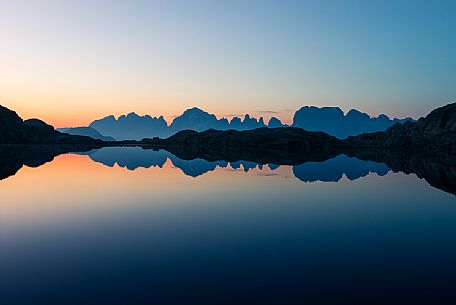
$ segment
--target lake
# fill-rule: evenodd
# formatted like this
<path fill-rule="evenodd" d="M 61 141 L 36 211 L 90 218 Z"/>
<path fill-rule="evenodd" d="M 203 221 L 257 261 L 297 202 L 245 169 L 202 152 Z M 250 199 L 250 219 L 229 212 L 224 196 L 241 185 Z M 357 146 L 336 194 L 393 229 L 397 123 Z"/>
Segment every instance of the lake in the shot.
<path fill-rule="evenodd" d="M 9 304 L 267 304 L 335 303 L 339 304 L 422 301 L 436 304 L 456 295 L 456 195 L 434 187 L 416 175 L 392 171 L 387 165 L 340 155 L 323 162 L 308 162 L 298 165 L 259 164 L 248 161 L 207 161 L 203 159 L 183 160 L 164 150 L 147 150 L 137 147 L 103 148 L 82 153 L 70 153 L 57 156 L 52 161 L 36 167 L 25 166 L 0 182 L 0 304 Z"/>

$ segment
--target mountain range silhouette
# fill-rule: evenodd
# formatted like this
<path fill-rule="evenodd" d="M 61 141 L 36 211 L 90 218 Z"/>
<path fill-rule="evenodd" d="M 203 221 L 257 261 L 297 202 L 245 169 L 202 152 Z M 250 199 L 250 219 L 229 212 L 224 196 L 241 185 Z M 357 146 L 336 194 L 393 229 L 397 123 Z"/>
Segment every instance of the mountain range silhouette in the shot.
<path fill-rule="evenodd" d="M 242 118 L 236 116 L 230 119 L 224 118 L 219 118 L 197 107 L 188 109 L 178 116 L 168 125 L 163 116 L 155 117 L 148 115 L 140 116 L 133 112 L 116 118 L 112 115 L 92 122 L 89 126 L 105 136 L 109 136 L 117 140 L 140 140 L 144 138 L 167 137 L 183 130 L 205 131 L 209 129 L 222 130 L 232 129 L 242 131 L 265 127 L 273 128 L 288 126 L 275 117 L 271 117 L 267 125 L 262 116 L 258 119 L 247 114 Z M 311 131 L 322 131 L 339 138 L 344 138 L 367 132 L 383 131 L 398 122 L 414 121 L 410 118 L 402 119 L 391 119 L 383 114 L 374 118 L 365 113 L 352 109 L 346 115 L 339 107 L 322 107 L 306 106 L 301 108 L 294 114 L 292 126 Z M 74 135 L 77 130 L 72 130 Z M 82 133 L 78 135 L 88 135 Z"/>

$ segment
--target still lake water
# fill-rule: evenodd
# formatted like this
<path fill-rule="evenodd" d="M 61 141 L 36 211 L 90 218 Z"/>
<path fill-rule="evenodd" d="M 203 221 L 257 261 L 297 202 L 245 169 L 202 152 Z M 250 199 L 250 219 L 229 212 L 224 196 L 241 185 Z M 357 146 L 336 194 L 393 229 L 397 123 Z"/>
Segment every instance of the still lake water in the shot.
<path fill-rule="evenodd" d="M 0 181 L 0 304 L 254 304 L 320 303 L 331 302 L 339 304 L 420 301 L 440 303 L 456 295 L 456 196 L 434 188 L 413 174 L 394 173 L 383 164 L 364 161 L 342 155 L 321 163 L 311 162 L 296 166 L 259 165 L 251 162 L 210 162 L 200 159 L 184 161 L 165 151 L 144 150 L 140 148 L 105 148 L 81 154 L 64 154 L 37 168 L 24 167 L 15 175 Z"/>

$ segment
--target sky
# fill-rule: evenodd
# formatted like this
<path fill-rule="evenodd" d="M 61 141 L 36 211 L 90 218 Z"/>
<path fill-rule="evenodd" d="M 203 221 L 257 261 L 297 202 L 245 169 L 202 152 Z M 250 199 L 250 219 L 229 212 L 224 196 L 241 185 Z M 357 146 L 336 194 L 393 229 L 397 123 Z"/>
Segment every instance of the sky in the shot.
<path fill-rule="evenodd" d="M 112 114 L 117 115 L 135 112 L 139 114 L 164 115 L 168 121 L 188 108 L 197 106 L 220 117 L 248 113 L 254 116 L 276 116 L 289 123 L 294 111 L 303 105 L 338 106 L 347 111 L 353 107 L 374 115 L 385 113 L 392 117 L 421 117 L 434 108 L 456 101 L 456 1 L 349 1 L 244 1 L 174 1 L 28 0 L 0 0 L 0 104 L 15 110 L 24 118 L 38 117 L 57 127 L 88 125 L 93 120 Z"/>

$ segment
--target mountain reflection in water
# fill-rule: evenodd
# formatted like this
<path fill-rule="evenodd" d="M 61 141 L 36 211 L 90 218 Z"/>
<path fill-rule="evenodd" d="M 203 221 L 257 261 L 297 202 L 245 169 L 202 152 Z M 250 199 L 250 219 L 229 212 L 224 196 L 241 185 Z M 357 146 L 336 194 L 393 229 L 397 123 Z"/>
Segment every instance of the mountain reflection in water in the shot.
<path fill-rule="evenodd" d="M 451 156 L 441 155 L 425 156 L 412 154 L 399 156 L 388 151 L 379 151 L 361 150 L 342 153 L 324 152 L 320 155 L 313 153 L 309 156 L 305 155 L 275 156 L 247 154 L 239 157 L 222 152 L 219 159 L 217 152 L 209 151 L 189 151 L 181 150 L 171 151 L 137 147 L 107 147 L 96 149 L 80 147 L 28 146 L 1 146 L 0 151 L 0 179 L 4 179 L 17 173 L 22 166 L 36 167 L 53 160 L 55 156 L 64 153 L 70 153 L 86 155 L 93 161 L 111 167 L 115 165 L 132 171 L 141 168 L 157 167 L 161 169 L 168 160 L 186 176 L 197 177 L 220 168 L 224 169 L 241 170 L 248 172 L 253 169 L 262 170 L 266 164 L 271 171 L 278 169 L 282 165 L 291 165 L 293 175 L 302 182 L 338 182 L 344 175 L 350 180 L 355 180 L 373 173 L 383 177 L 391 170 L 408 174 L 414 173 L 420 178 L 424 178 L 430 185 L 450 193 L 456 194 L 456 166 Z M 246 157 L 247 161 L 240 157 Z"/>
<path fill-rule="evenodd" d="M 168 159 L 172 162 L 173 166 L 180 169 L 186 176 L 197 177 L 218 168 L 225 168 L 229 167 L 236 170 L 238 169 L 247 172 L 253 169 L 263 169 L 263 165 L 252 161 L 241 160 L 233 162 L 221 161 L 208 161 L 204 159 L 198 158 L 191 160 L 184 160 L 177 157 L 171 153 L 164 150 L 143 149 L 139 147 L 107 147 L 83 153 L 83 154 L 88 155 L 93 161 L 101 163 L 107 166 L 112 167 L 116 164 L 129 170 L 134 170 L 138 168 L 162 167 Z M 308 162 L 297 165 L 293 165 L 292 169 L 295 177 L 304 182 L 313 182 L 317 181 L 332 182 L 338 182 L 344 175 L 350 180 L 355 180 L 365 176 L 371 173 L 375 173 L 381 176 L 386 175 L 389 170 L 385 164 L 362 160 L 344 155 L 339 155 L 331 159 L 321 162 Z M 278 169 L 281 165 L 269 164 L 271 170 Z"/>

